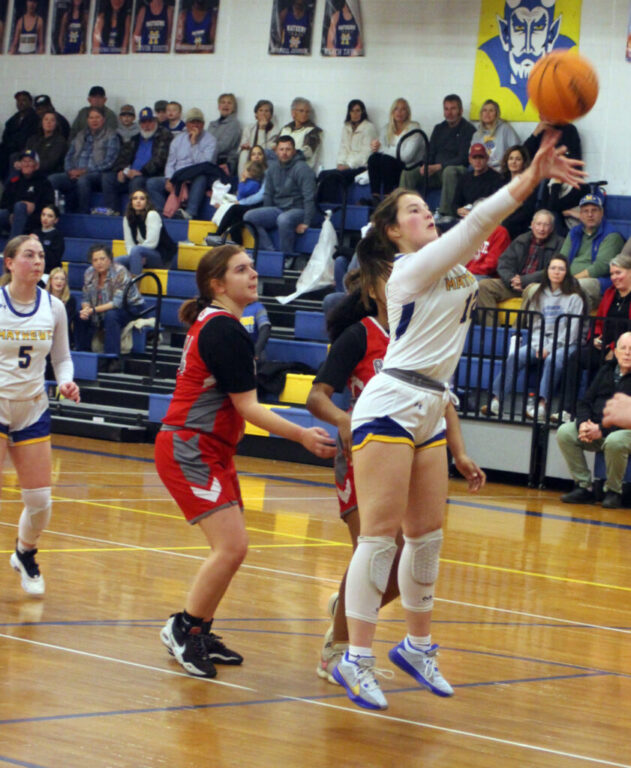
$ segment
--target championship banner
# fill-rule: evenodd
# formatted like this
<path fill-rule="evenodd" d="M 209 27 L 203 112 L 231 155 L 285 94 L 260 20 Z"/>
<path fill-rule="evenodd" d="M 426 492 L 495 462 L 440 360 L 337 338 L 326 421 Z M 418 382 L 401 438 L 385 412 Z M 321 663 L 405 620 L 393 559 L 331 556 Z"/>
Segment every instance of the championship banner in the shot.
<path fill-rule="evenodd" d="M 13 55 L 36 54 L 43 54 L 44 50 L 48 12 L 48 5 L 47 0 L 16 0 L 14 4 L 12 25 L 8 53 Z"/>
<path fill-rule="evenodd" d="M 322 32 L 321 55 L 336 57 L 353 56 L 363 56 L 364 52 L 362 30 L 360 0 L 326 0 Z"/>
<path fill-rule="evenodd" d="M 131 16 L 132 0 L 97 0 L 93 29 L 91 53 L 96 54 L 128 54 L 131 34 Z"/>
<path fill-rule="evenodd" d="M 53 13 L 51 21 L 52 32 L 51 37 L 51 53 L 60 55 L 85 54 L 87 47 L 89 4 L 90 0 L 53 0 Z"/>
<path fill-rule="evenodd" d="M 213 53 L 215 49 L 215 42 L 219 4 L 219 0 L 181 0 L 177 21 L 175 48 L 175 53 Z"/>
<path fill-rule="evenodd" d="M 268 50 L 269 54 L 292 55 L 309 55 L 311 51 L 311 42 L 315 0 L 273 0 L 272 17 L 271 21 L 269 46 Z"/>
<path fill-rule="evenodd" d="M 528 74 L 536 62 L 545 54 L 555 49 L 569 49 L 578 46 L 582 0 L 495 0 L 481 0 L 480 21 L 470 118 L 477 120 L 481 106 L 486 99 L 493 99 L 500 104 L 502 118 L 514 122 L 524 121 L 539 122 L 538 112 L 528 100 L 527 89 Z"/>
<path fill-rule="evenodd" d="M 137 0 L 133 25 L 132 44 L 132 53 L 169 53 L 171 46 L 171 35 L 173 27 L 174 0 Z"/>

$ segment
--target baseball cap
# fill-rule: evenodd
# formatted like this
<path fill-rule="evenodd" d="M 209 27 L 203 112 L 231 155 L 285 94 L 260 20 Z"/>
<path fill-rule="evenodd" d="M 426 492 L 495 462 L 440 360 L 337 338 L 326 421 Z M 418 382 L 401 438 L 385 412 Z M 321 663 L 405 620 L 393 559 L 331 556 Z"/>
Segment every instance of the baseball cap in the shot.
<path fill-rule="evenodd" d="M 121 106 L 119 113 L 120 116 L 125 115 L 130 115 L 135 117 L 135 110 L 133 106 L 128 104 Z"/>
<path fill-rule="evenodd" d="M 589 193 L 581 198 L 579 205 L 581 207 L 585 205 L 594 205 L 603 208 L 604 206 L 604 201 L 601 195 L 596 193 Z"/>
<path fill-rule="evenodd" d="M 197 108 L 190 108 L 186 114 L 185 122 L 199 121 L 203 123 L 205 121 L 203 112 Z"/>
<path fill-rule="evenodd" d="M 488 158 L 489 154 L 484 144 L 480 143 L 475 143 L 470 146 L 469 152 L 469 157 L 473 157 L 480 156 Z"/>
<path fill-rule="evenodd" d="M 105 97 L 106 93 L 104 88 L 101 86 L 95 85 L 90 88 L 88 96 L 90 97 L 95 96 Z"/>
<path fill-rule="evenodd" d="M 167 107 L 168 103 L 166 100 L 159 100 L 154 103 L 154 109 L 156 112 L 161 111 L 165 111 Z"/>
<path fill-rule="evenodd" d="M 39 163 L 39 157 L 36 151 L 31 149 L 27 149 L 22 151 L 19 156 L 19 159 L 27 158 L 31 158 L 34 162 Z"/>
<path fill-rule="evenodd" d="M 44 106 L 48 106 L 52 105 L 51 98 L 47 95 L 43 94 L 37 96 L 34 101 L 34 107 Z"/>
<path fill-rule="evenodd" d="M 148 122 L 154 120 L 154 113 L 150 107 L 145 107 L 139 111 L 139 122 Z"/>

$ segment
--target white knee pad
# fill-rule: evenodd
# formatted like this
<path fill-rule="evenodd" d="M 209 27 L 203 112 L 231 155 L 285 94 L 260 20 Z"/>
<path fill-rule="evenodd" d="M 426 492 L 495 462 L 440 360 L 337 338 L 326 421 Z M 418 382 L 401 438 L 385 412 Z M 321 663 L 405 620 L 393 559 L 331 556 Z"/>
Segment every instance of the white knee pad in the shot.
<path fill-rule="evenodd" d="M 48 487 L 33 489 L 22 489 L 22 496 L 24 507 L 19 520 L 18 533 L 19 539 L 25 544 L 35 545 L 40 534 L 49 523 L 51 515 L 51 488 Z"/>
<path fill-rule="evenodd" d="M 370 622 L 376 623 L 382 597 L 387 585 L 393 562 L 397 552 L 397 547 L 393 537 L 373 537 L 359 536 L 358 545 L 350 564 L 347 577 L 346 592 L 346 615 L 355 618 Z"/>
<path fill-rule="evenodd" d="M 438 577 L 440 552 L 443 538 L 442 528 L 415 538 L 404 537 L 404 545 L 399 563 L 398 576 L 399 587 L 404 608 L 414 612 L 422 612 L 431 611 L 433 607 L 434 585 Z"/>

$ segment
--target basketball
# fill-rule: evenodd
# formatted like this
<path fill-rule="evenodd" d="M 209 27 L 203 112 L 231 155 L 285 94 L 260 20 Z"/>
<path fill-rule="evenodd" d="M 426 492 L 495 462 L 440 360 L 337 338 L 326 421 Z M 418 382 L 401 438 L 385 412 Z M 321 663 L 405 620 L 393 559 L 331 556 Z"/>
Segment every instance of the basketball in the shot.
<path fill-rule="evenodd" d="M 596 101 L 598 93 L 598 80 L 596 72 L 590 61 L 577 53 L 566 50 L 558 50 L 543 56 L 532 69 L 528 81 L 528 94 L 543 120 L 555 124 L 563 124 L 568 123 L 588 113 Z"/>

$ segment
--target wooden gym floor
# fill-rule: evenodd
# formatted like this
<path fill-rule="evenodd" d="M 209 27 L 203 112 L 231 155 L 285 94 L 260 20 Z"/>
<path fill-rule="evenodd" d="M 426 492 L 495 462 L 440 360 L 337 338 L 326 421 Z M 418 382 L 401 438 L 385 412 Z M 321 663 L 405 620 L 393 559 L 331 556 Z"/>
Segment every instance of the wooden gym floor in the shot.
<path fill-rule="evenodd" d="M 181 608 L 186 590 L 205 552 L 200 531 L 186 525 L 154 472 L 151 445 L 132 446 L 54 436 L 54 506 L 50 528 L 41 538 L 40 560 L 48 591 L 43 601 L 25 596 L 9 563 L 21 504 L 12 467 L 4 468 L 0 525 L 0 680 L 0 765 L 34 768 L 138 768 L 203 766 L 378 766 L 456 768 L 631 766 L 631 510 L 606 511 L 598 507 L 568 507 L 558 502 L 559 493 L 495 484 L 473 498 L 461 481 L 452 481 L 432 635 L 441 646 L 441 669 L 457 690 L 453 699 L 441 699 L 419 689 L 400 670 L 382 683 L 391 707 L 379 714 L 353 706 L 339 688 L 317 678 L 315 669 L 323 633 L 327 629 L 326 607 L 351 554 L 344 525 L 339 520 L 330 469 L 238 458 L 251 546 L 248 557 L 222 604 L 214 629 L 247 659 L 242 667 L 220 667 L 215 681 L 192 679 L 171 659 L 159 639 L 159 630 L 170 613 Z M 386 652 L 405 632 L 397 603 L 384 609 L 377 636 L 378 665 L 393 670 Z"/>

